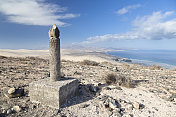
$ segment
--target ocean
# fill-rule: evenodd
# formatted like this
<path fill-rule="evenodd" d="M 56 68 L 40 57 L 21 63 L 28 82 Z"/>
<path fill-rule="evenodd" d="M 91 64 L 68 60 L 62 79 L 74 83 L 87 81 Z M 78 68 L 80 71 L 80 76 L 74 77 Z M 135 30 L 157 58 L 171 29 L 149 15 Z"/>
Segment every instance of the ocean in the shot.
<path fill-rule="evenodd" d="M 115 56 L 128 58 L 132 60 L 132 63 L 136 63 L 149 66 L 152 65 L 158 65 L 162 66 L 166 68 L 176 68 L 176 50 L 125 50 L 123 51 L 111 51 L 106 53 L 112 55 L 114 55 Z"/>

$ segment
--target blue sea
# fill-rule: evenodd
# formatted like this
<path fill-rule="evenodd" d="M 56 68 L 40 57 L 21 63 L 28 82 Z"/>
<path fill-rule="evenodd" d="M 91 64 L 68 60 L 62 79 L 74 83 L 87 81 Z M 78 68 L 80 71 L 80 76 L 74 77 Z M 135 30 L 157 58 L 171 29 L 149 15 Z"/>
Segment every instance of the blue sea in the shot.
<path fill-rule="evenodd" d="M 118 57 L 123 57 L 131 59 L 133 63 L 136 63 L 146 65 L 148 66 L 153 65 L 158 65 L 162 66 L 166 68 L 176 68 L 176 50 L 126 50 L 122 51 L 115 51 L 107 52 L 107 54 L 114 55 Z"/>

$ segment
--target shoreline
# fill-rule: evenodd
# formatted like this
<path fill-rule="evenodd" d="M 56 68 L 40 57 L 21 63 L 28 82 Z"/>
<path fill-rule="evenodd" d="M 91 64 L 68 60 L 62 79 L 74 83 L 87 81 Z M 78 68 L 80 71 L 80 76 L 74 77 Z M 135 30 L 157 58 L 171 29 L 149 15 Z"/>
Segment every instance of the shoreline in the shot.
<path fill-rule="evenodd" d="M 125 57 L 120 57 L 106 52 L 111 52 L 112 50 L 111 51 L 103 49 L 99 49 L 95 50 L 91 49 L 90 50 L 82 49 L 84 50 L 74 49 L 61 49 L 61 59 L 63 59 L 73 61 L 77 61 L 90 60 L 98 62 L 103 62 L 105 61 L 110 62 L 114 64 L 124 64 L 122 63 L 131 64 L 136 64 L 144 66 L 149 67 L 153 65 L 157 65 L 167 69 L 175 69 L 176 67 L 176 66 L 164 63 L 150 61 L 148 60 L 132 59 Z M 35 50 L 19 49 L 15 50 L 7 49 L 0 49 L 0 55 L 10 57 L 29 57 L 27 56 L 38 57 L 48 59 L 49 57 L 49 50 Z M 131 63 L 130 61 L 131 59 Z"/>
<path fill-rule="evenodd" d="M 123 53 L 122 51 L 122 53 L 118 51 L 110 51 L 106 54 L 117 56 L 122 58 L 126 58 L 132 60 L 131 64 L 132 63 L 135 64 L 139 64 L 145 66 L 149 66 L 156 65 L 161 66 L 168 69 L 175 69 L 176 67 L 176 66 L 173 62 L 172 65 L 170 61 L 169 63 L 169 58 L 167 63 L 166 59 L 167 60 L 167 59 L 164 58 L 162 57 L 157 60 L 157 59 L 155 58 L 159 56 L 154 56 L 153 58 L 153 53 L 149 54 L 150 52 L 152 50 L 145 50 L 141 52 L 143 53 L 142 56 L 145 56 L 143 57 L 141 57 L 141 55 L 140 51 L 139 54 L 136 52 L 134 52 L 130 53 L 130 55 L 129 54 L 129 52 L 125 52 Z M 149 52 L 149 53 L 146 53 L 145 55 L 145 51 L 148 51 L 146 52 L 150 51 Z M 161 55 L 164 56 L 165 56 L 165 54 Z M 150 56 L 151 57 L 146 57 L 146 56 Z M 153 52 L 156 53 L 157 55 L 157 52 Z M 160 50 L 155 50 L 158 51 Z M 151 59 L 154 58 L 156 59 Z M 131 51 L 130 49 L 129 51 Z M 138 51 L 140 50 L 136 50 Z M 130 57 L 128 56 L 132 56 Z M 164 61 L 165 60 L 165 63 Z"/>

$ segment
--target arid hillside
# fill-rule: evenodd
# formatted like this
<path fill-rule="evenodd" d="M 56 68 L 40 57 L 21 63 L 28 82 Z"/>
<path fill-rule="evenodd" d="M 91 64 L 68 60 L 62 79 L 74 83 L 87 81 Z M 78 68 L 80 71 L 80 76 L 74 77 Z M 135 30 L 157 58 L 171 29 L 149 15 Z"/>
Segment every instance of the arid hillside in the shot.
<path fill-rule="evenodd" d="M 88 60 L 76 61 L 66 60 L 62 59 L 61 65 L 62 77 L 71 77 L 79 79 L 80 83 L 79 88 L 79 95 L 69 100 L 65 104 L 62 108 L 58 110 L 47 107 L 42 106 L 41 104 L 31 103 L 30 98 L 28 94 L 29 83 L 36 80 L 42 79 L 49 78 L 49 63 L 48 59 L 39 58 L 35 57 L 10 57 L 0 56 L 0 116 L 15 117 L 20 117 L 18 116 L 27 117 L 79 117 L 110 117 L 108 116 L 117 117 L 144 117 L 148 116 L 155 117 L 174 117 L 176 114 L 176 71 L 174 70 L 165 69 L 159 66 L 146 67 L 140 65 L 125 63 L 119 63 L 115 64 L 116 62 L 111 63 L 107 61 L 103 62 L 97 62 Z M 17 89 L 24 89 L 24 93 L 18 97 L 10 98 L 4 95 L 8 90 L 14 87 L 17 91 Z"/>

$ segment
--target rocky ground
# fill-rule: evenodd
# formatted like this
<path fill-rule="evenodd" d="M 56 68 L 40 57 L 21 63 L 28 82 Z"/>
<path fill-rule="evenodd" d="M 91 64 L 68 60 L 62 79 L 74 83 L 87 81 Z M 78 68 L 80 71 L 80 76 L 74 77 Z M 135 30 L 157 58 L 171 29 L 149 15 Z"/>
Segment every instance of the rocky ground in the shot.
<path fill-rule="evenodd" d="M 92 63 L 88 65 L 86 61 L 83 62 L 66 60 L 62 60 L 62 76 L 67 77 L 73 77 L 79 79 L 80 83 L 79 90 L 79 95 L 67 101 L 60 110 L 49 108 L 51 107 L 45 107 L 40 104 L 32 103 L 30 102 L 30 98 L 28 94 L 29 90 L 29 83 L 36 80 L 47 78 L 49 78 L 49 63 L 48 59 L 44 59 L 35 57 L 10 57 L 0 56 L 0 117 L 41 117 L 176 117 L 176 70 L 165 69 L 161 67 L 157 66 L 148 67 L 135 64 L 124 63 L 108 62 L 98 62 L 87 61 Z M 117 83 L 109 85 L 105 83 L 103 79 L 106 75 L 111 73 L 116 74 L 122 76 L 126 79 L 130 79 L 135 87 L 122 86 Z M 16 89 L 24 89 L 24 94 L 14 98 L 7 98 L 4 94 L 9 91 L 10 88 L 13 93 L 13 87 Z"/>

